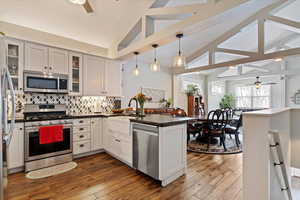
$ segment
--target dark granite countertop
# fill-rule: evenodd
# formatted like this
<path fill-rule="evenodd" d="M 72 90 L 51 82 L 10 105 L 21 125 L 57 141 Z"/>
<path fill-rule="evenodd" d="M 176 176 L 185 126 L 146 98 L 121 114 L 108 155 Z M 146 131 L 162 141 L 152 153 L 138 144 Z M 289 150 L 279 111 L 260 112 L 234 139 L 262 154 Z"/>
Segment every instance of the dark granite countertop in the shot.
<path fill-rule="evenodd" d="M 123 114 L 105 113 L 85 113 L 81 114 L 75 113 L 77 114 L 70 114 L 67 116 L 63 118 L 63 119 L 72 119 L 89 118 L 106 117 L 110 117 L 127 116 L 134 116 L 136 115 L 128 114 Z M 25 117 L 17 117 L 16 119 L 16 123 L 21 123 L 27 121 L 44 121 L 39 119 L 37 120 L 27 120 L 23 118 Z M 9 118 L 8 122 L 10 123 L 11 120 Z M 61 120 L 62 118 L 56 118 Z M 52 120 L 56 120 L 57 119 L 52 119 Z"/>
<path fill-rule="evenodd" d="M 133 122 L 145 124 L 162 127 L 171 126 L 180 124 L 185 123 L 190 120 L 192 120 L 195 118 L 185 117 L 174 117 L 171 115 L 167 115 L 153 114 L 151 115 L 147 115 L 144 117 L 142 117 L 130 119 L 131 122 Z"/>

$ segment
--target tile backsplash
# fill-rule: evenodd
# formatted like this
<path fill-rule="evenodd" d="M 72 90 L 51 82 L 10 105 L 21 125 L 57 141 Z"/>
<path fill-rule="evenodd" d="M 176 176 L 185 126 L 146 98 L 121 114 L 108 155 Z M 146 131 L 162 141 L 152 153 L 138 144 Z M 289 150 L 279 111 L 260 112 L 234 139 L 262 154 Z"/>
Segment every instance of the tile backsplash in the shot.
<path fill-rule="evenodd" d="M 118 97 L 114 97 L 92 96 L 70 96 L 62 94 L 49 94 L 29 93 L 24 94 L 17 94 L 16 97 L 17 110 L 17 114 L 22 114 L 24 109 L 24 104 L 67 104 L 67 113 L 81 113 L 79 114 L 98 112 L 111 112 L 112 109 L 121 107 L 121 99 Z"/>

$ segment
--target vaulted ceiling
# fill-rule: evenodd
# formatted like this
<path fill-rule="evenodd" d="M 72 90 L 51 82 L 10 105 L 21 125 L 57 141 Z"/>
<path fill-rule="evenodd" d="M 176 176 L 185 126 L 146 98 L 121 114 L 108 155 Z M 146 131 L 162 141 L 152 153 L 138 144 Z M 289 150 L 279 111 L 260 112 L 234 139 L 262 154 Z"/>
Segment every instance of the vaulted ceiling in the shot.
<path fill-rule="evenodd" d="M 87 14 L 82 7 L 71 3 L 67 0 L 2 0 L 0 8 L 0 21 L 3 21 L 23 26 L 58 35 L 70 38 L 91 44 L 107 48 L 127 30 L 150 6 L 153 2 L 153 0 L 90 0 L 89 2 L 93 7 L 95 12 L 91 14 Z"/>

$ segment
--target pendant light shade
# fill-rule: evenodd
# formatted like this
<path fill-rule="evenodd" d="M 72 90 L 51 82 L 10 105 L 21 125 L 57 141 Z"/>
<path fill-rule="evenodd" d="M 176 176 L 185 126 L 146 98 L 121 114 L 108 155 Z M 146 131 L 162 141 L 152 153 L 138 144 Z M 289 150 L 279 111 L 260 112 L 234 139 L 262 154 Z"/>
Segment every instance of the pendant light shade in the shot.
<path fill-rule="evenodd" d="M 179 44 L 179 49 L 178 54 L 174 59 L 173 65 L 174 67 L 183 68 L 186 66 L 186 59 L 184 55 L 182 54 L 181 47 L 181 39 L 183 36 L 183 34 L 177 34 L 176 37 L 178 38 Z"/>
<path fill-rule="evenodd" d="M 133 75 L 135 76 L 139 76 L 140 72 L 138 68 L 138 58 L 139 52 L 134 52 L 134 53 L 136 57 L 136 65 L 133 71 Z"/>
<path fill-rule="evenodd" d="M 155 44 L 151 46 L 154 48 L 154 62 L 150 65 L 150 69 L 151 71 L 156 72 L 160 71 L 160 64 L 158 60 L 157 59 L 156 50 L 158 46 L 159 45 Z"/>
<path fill-rule="evenodd" d="M 86 0 L 69 0 L 71 3 L 76 4 L 82 5 L 86 3 Z"/>
<path fill-rule="evenodd" d="M 261 81 L 259 81 L 259 77 L 257 75 L 256 79 L 257 79 L 255 83 L 253 84 L 255 84 L 255 88 L 258 89 L 260 89 L 262 85 Z"/>

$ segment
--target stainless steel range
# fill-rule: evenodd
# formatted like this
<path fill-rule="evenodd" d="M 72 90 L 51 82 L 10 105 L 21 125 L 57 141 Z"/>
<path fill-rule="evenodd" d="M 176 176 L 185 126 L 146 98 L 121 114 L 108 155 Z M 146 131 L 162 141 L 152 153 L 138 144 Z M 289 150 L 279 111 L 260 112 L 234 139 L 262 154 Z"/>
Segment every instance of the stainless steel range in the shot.
<path fill-rule="evenodd" d="M 72 161 L 73 141 L 73 127 L 72 120 L 67 118 L 66 111 L 66 105 L 56 104 L 26 104 L 24 108 L 25 128 L 25 170 L 26 172 L 47 167 Z M 46 144 L 40 144 L 39 131 L 41 127 L 48 126 L 53 126 L 56 125 L 63 125 L 63 141 Z"/>

